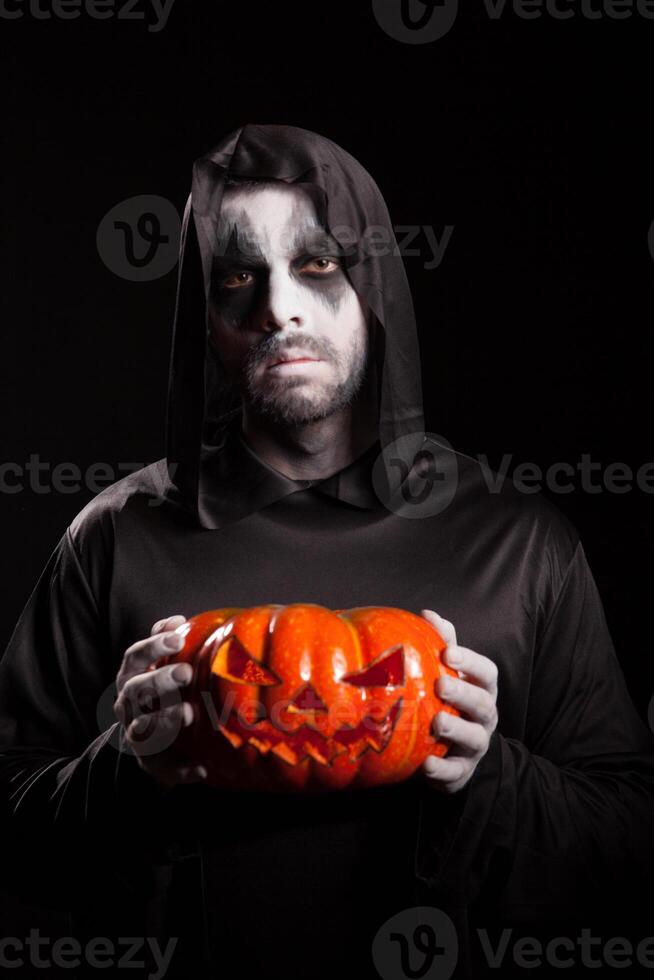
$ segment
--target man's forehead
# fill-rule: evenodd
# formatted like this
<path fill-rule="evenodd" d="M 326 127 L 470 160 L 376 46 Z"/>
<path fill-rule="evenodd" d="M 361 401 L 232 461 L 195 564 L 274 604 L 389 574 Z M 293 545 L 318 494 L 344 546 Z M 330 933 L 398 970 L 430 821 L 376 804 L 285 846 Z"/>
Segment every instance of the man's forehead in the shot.
<path fill-rule="evenodd" d="M 335 241 L 331 240 L 319 222 L 312 202 L 301 188 L 287 187 L 282 189 L 272 188 L 245 191 L 238 188 L 229 188 L 224 194 L 217 234 L 220 251 L 254 255 L 259 257 L 277 254 L 295 255 L 300 251 L 315 248 L 318 252 L 327 245 L 336 246 Z"/>

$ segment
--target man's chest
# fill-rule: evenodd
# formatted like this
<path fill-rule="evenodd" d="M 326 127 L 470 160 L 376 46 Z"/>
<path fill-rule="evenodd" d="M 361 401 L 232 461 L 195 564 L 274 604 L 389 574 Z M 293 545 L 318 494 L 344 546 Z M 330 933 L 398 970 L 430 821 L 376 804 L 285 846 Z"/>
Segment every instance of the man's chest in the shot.
<path fill-rule="evenodd" d="M 119 541 L 110 598 L 110 617 L 124 646 L 148 634 L 154 621 L 179 612 L 188 617 L 218 607 L 245 607 L 264 604 L 318 603 L 332 609 L 371 605 L 401 607 L 417 614 L 424 608 L 432 609 L 455 624 L 458 642 L 495 660 L 500 671 L 499 704 L 503 732 L 520 738 L 523 726 L 533 651 L 533 603 L 529 577 L 525 577 L 523 557 L 505 546 L 501 551 L 482 539 L 467 540 L 442 524 L 442 532 L 424 522 L 402 522 L 336 526 L 297 527 L 256 516 L 214 532 L 153 539 L 132 534 Z"/>

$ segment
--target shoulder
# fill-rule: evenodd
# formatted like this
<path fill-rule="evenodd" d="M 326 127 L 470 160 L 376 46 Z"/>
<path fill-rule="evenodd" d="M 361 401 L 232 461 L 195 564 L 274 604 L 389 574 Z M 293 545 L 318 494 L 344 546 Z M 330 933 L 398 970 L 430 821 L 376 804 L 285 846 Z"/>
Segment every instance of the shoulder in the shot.
<path fill-rule="evenodd" d="M 457 480 L 457 500 L 462 513 L 481 536 L 487 534 L 493 537 L 495 547 L 499 550 L 510 541 L 524 557 L 524 561 L 532 567 L 542 566 L 554 588 L 563 578 L 581 548 L 580 534 L 574 524 L 537 480 L 514 479 L 504 466 L 493 468 L 485 456 L 474 457 L 452 449 L 452 458 L 456 460 Z"/>
<path fill-rule="evenodd" d="M 65 535 L 80 555 L 90 548 L 112 548 L 119 523 L 122 517 L 135 509 L 140 509 L 143 505 L 153 511 L 158 509 L 151 505 L 169 502 L 175 498 L 176 489 L 170 481 L 166 459 L 163 458 L 123 477 L 101 491 L 78 512 L 69 525 Z"/>

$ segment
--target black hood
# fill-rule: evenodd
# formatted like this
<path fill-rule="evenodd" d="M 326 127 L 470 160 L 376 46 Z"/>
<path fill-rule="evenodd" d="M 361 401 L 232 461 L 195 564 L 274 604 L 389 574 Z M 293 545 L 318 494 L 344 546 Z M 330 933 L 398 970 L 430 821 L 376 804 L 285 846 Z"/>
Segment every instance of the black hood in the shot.
<path fill-rule="evenodd" d="M 248 124 L 227 135 L 218 145 L 193 164 L 192 186 L 183 217 L 177 296 L 168 392 L 166 450 L 168 473 L 187 507 L 202 526 L 211 528 L 201 496 L 210 492 L 210 481 L 202 470 L 221 443 L 222 430 L 240 409 L 240 399 L 209 344 L 208 301 L 224 184 L 228 178 L 268 178 L 296 184 L 309 194 L 321 223 L 344 250 L 346 271 L 352 286 L 376 316 L 375 354 L 379 400 L 379 439 L 382 449 L 401 437 L 415 435 L 403 444 L 402 457 L 413 456 L 423 443 L 424 435 L 420 358 L 412 298 L 387 207 L 374 179 L 352 156 L 328 138 L 294 126 Z"/>

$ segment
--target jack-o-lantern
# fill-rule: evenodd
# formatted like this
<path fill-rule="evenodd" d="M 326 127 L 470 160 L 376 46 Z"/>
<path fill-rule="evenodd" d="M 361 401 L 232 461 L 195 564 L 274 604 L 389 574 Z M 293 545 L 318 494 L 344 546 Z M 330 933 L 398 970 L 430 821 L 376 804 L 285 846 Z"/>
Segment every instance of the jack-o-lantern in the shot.
<path fill-rule="evenodd" d="M 176 743 L 184 757 L 207 767 L 209 785 L 270 790 L 327 790 L 364 787 L 397 782 L 410 777 L 430 754 L 444 756 L 450 745 L 432 734 L 432 719 L 441 710 L 457 715 L 459 711 L 439 699 L 435 685 L 441 673 L 457 676 L 439 657 L 447 644 L 428 620 L 400 608 L 371 606 L 332 611 L 318 604 L 272 604 L 248 608 L 224 608 L 196 615 L 176 630 L 186 639 L 180 652 L 160 658 L 152 668 L 175 662 L 190 662 L 194 669 L 193 681 L 182 690 L 182 697 L 193 704 L 195 722 L 180 730 Z"/>

